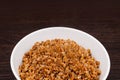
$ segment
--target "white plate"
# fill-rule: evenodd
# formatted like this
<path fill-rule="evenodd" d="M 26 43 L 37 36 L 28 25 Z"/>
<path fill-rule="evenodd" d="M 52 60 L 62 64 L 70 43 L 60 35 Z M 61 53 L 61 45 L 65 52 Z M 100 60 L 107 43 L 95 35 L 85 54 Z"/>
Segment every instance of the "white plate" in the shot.
<path fill-rule="evenodd" d="M 65 39 L 70 39 L 75 41 L 80 45 L 87 49 L 88 47 L 91 51 L 93 56 L 99 61 L 100 61 L 100 68 L 102 72 L 102 74 L 100 76 L 100 80 L 106 80 L 107 77 L 109 73 L 110 69 L 110 60 L 107 52 L 105 48 L 97 39 L 90 35 L 82 31 L 71 28 L 63 27 L 51 27 L 49 28 L 41 29 L 31 33 L 26 36 L 18 42 L 12 52 L 11 59 L 10 61 L 12 70 L 14 74 L 17 79 L 17 80 L 21 80 L 20 79 L 18 72 L 18 68 L 22 61 L 22 58 L 25 52 L 26 52 L 32 47 L 34 43 L 38 41 L 42 41 L 50 39 L 60 38 Z"/>

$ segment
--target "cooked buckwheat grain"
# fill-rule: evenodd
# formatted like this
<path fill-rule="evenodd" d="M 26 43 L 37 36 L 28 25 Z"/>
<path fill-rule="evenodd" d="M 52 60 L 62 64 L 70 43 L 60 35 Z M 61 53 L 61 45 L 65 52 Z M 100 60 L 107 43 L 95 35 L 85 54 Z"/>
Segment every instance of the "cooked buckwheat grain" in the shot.
<path fill-rule="evenodd" d="M 101 73 L 100 69 L 99 68 L 100 62 L 96 60 L 95 59 L 91 54 L 90 49 L 86 49 L 76 43 L 76 42 L 69 39 L 68 40 L 60 39 L 56 39 L 52 40 L 49 40 L 40 42 L 36 42 L 32 48 L 26 53 L 25 54 L 23 58 L 22 63 L 19 67 L 19 73 L 21 80 L 99 80 L 99 76 Z"/>

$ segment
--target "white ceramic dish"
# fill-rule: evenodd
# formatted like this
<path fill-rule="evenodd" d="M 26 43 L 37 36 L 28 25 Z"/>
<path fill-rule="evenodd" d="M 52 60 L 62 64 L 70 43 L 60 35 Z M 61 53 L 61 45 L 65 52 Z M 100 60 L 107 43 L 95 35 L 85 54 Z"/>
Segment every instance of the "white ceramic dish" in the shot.
<path fill-rule="evenodd" d="M 11 58 L 10 60 L 10 64 L 13 72 L 17 80 L 21 80 L 20 79 L 18 72 L 18 68 L 22 61 L 22 58 L 25 52 L 26 52 L 32 47 L 35 42 L 39 41 L 43 41 L 49 39 L 61 38 L 64 39 L 70 39 L 75 41 L 80 45 L 86 48 L 92 49 L 91 50 L 92 54 L 99 62 L 100 60 L 100 68 L 102 72 L 102 74 L 100 76 L 100 80 L 106 80 L 107 77 L 109 73 L 110 69 L 110 61 L 109 56 L 105 48 L 97 39 L 90 35 L 82 31 L 71 28 L 63 27 L 51 27 L 49 28 L 41 29 L 31 33 L 26 36 L 17 43 L 12 52 Z"/>

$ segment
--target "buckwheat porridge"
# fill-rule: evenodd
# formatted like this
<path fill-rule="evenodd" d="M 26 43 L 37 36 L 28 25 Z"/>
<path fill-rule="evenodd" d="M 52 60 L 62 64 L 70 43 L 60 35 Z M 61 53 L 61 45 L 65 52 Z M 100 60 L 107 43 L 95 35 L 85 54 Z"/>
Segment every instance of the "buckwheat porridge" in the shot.
<path fill-rule="evenodd" d="M 92 55 L 90 51 L 90 49 L 86 49 L 79 45 L 74 41 L 69 39 L 66 40 L 62 39 L 54 39 L 52 40 L 48 40 L 40 42 L 36 42 L 32 48 L 26 53 L 25 54 L 22 60 L 22 62 L 20 66 L 19 67 L 19 73 L 21 80 L 99 80 L 99 75 L 100 77 L 101 72 L 99 68 L 100 64 L 100 62 L 96 60 L 95 59 Z"/>

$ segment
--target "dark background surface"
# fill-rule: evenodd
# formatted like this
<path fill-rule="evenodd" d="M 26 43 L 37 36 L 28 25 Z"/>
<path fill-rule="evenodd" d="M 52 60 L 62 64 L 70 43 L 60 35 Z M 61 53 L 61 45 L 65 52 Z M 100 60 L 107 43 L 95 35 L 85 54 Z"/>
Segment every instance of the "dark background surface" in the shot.
<path fill-rule="evenodd" d="M 52 0 L 48 1 L 41 1 L 37 2 L 33 1 L 20 2 L 4 1 L 5 2 L 0 1 L 0 80 L 15 80 L 15 78 L 11 70 L 10 65 L 10 57 L 12 50 L 18 41 L 26 35 L 36 30 L 47 27 L 54 26 L 61 26 L 72 27 L 77 29 L 82 30 L 92 35 L 98 39 L 106 48 L 107 49 L 110 56 L 111 62 L 111 70 L 107 80 L 120 80 L 120 31 L 120 7 L 119 2 L 114 2 L 108 1 L 110 2 L 105 1 L 101 2 L 97 1 L 98 2 L 93 2 L 90 0 L 88 2 L 74 1 L 67 1 L 57 0 L 55 1 Z"/>

